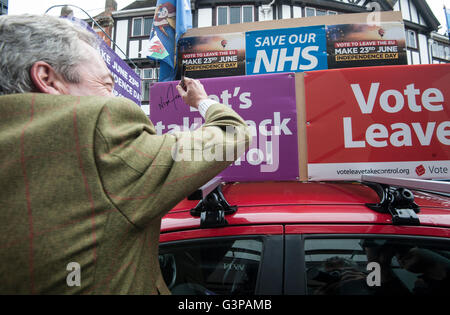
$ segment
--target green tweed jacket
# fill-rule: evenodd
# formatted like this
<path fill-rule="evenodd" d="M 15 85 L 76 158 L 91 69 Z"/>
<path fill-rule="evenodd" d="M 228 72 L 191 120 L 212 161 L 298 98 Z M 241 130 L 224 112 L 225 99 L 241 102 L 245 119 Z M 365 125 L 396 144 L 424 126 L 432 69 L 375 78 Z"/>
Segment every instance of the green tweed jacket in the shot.
<path fill-rule="evenodd" d="M 211 149 L 218 132 L 225 133 L 225 126 L 241 127 L 248 148 L 248 131 L 243 120 L 229 107 L 218 104 L 210 106 L 203 127 L 193 132 L 170 135 L 157 135 L 154 126 L 137 105 L 123 98 L 56 96 L 41 94 L 0 95 L 0 294 L 170 294 L 161 275 L 158 259 L 158 249 L 161 218 L 181 200 L 227 167 L 232 161 L 172 159 L 173 146 L 178 143 L 180 152 Z M 216 145 L 237 145 L 238 141 L 229 139 Z"/>

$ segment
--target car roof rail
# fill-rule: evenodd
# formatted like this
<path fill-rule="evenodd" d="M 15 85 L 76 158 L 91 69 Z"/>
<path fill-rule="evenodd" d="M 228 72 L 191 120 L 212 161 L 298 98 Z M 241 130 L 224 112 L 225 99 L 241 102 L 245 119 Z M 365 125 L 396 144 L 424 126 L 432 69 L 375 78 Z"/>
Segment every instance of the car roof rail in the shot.
<path fill-rule="evenodd" d="M 361 182 L 367 182 L 383 184 L 387 185 L 407 188 L 412 189 L 424 190 L 434 192 L 450 193 L 450 182 L 446 181 L 428 180 L 417 179 L 407 178 L 402 178 L 386 177 L 370 175 L 361 175 Z"/>
<path fill-rule="evenodd" d="M 377 204 L 367 203 L 366 206 L 375 211 L 382 213 L 389 213 L 392 217 L 392 221 L 394 225 L 420 225 L 420 221 L 417 215 L 420 211 L 419 207 L 414 201 L 414 195 L 409 189 L 421 190 L 436 193 L 450 193 L 450 182 L 431 180 L 427 180 L 403 178 L 384 177 L 369 175 L 362 175 L 361 182 L 374 189 L 380 197 L 380 202 Z"/>
<path fill-rule="evenodd" d="M 374 189 L 380 197 L 380 203 L 366 203 L 366 206 L 370 209 L 380 213 L 386 213 L 391 215 L 393 225 L 420 225 L 420 221 L 417 215 L 420 211 L 419 206 L 414 201 L 414 195 L 409 189 L 404 187 L 401 185 L 405 181 L 399 181 L 398 178 L 388 178 L 373 176 L 362 176 L 360 181 L 364 184 Z"/>
<path fill-rule="evenodd" d="M 234 214 L 237 210 L 237 206 L 230 206 L 229 204 L 223 195 L 221 187 L 222 181 L 221 177 L 216 177 L 201 187 L 187 198 L 190 200 L 200 200 L 196 207 L 190 210 L 190 214 L 195 217 L 200 217 L 200 228 L 211 228 L 227 226 L 229 222 L 225 219 L 225 215 Z"/>

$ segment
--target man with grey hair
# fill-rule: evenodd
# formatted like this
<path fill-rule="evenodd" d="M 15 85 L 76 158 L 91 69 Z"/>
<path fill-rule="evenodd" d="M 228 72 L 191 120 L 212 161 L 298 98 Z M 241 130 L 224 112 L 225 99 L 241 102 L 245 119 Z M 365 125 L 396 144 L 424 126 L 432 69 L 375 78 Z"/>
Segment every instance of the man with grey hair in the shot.
<path fill-rule="evenodd" d="M 230 108 L 208 99 L 203 86 L 199 81 L 186 78 L 185 87 L 176 86 L 186 104 L 198 109 L 205 118 L 205 124 L 197 130 L 185 133 L 157 135 L 154 126 L 136 104 L 126 99 L 112 97 L 114 80 L 97 50 L 97 41 L 94 35 L 64 19 L 47 16 L 0 16 L 0 179 L 0 275 L 0 294 L 170 294 L 162 276 L 158 261 L 159 231 L 162 217 L 181 200 L 220 172 L 233 162 L 225 159 L 205 160 L 175 160 L 172 155 L 173 147 L 195 151 L 189 146 L 183 147 L 183 143 L 197 143 L 195 149 L 208 150 L 211 145 L 237 148 L 241 144 L 224 134 L 233 127 L 248 148 L 249 135 L 245 122 Z M 223 136 L 220 143 L 214 139 L 219 131 Z"/>

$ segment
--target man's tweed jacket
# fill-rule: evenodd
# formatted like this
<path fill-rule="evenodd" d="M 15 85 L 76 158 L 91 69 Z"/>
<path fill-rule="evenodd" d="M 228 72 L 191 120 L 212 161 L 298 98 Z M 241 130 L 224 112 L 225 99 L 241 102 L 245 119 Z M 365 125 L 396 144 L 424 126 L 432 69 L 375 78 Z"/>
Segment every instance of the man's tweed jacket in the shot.
<path fill-rule="evenodd" d="M 209 108 L 204 126 L 194 132 L 174 135 L 156 135 L 154 126 L 137 105 L 123 98 L 56 96 L 41 94 L 0 95 L 0 294 L 170 294 L 161 275 L 158 259 L 159 232 L 162 216 L 185 197 L 227 167 L 233 161 L 174 161 L 171 154 L 174 143 L 200 143 L 205 149 L 205 141 L 213 142 L 218 130 L 223 133 L 226 126 L 245 127 L 245 122 L 227 106 L 215 104 Z M 248 132 L 245 128 L 246 141 L 248 146 Z M 192 149 L 187 145 L 179 151 Z M 208 136 L 200 138 L 201 131 Z"/>

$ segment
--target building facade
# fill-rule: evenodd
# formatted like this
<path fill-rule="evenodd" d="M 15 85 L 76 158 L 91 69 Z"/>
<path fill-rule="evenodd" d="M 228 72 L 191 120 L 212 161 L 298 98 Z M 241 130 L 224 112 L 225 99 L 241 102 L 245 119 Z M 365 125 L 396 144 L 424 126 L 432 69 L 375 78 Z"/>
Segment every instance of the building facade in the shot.
<path fill-rule="evenodd" d="M 0 15 L 6 15 L 8 12 L 8 0 L 0 0 Z"/>
<path fill-rule="evenodd" d="M 142 88 L 142 105 L 148 105 L 150 96 L 150 87 L 153 82 L 157 82 L 158 76 L 158 69 L 155 61 L 147 59 L 143 52 L 149 48 L 149 38 L 156 6 L 156 0 L 146 0 L 142 1 L 136 1 L 119 11 L 112 12 L 112 16 L 114 20 L 114 25 L 113 38 L 115 43 L 112 47 L 118 55 L 122 57 L 133 69 L 137 67 L 137 71 L 141 78 Z"/>
<path fill-rule="evenodd" d="M 445 63 L 449 63 L 450 61 L 450 52 L 449 37 L 436 33 L 431 33 L 431 37 L 429 40 L 431 47 L 432 64 Z"/>
<path fill-rule="evenodd" d="M 450 62 L 450 50 L 449 40 L 444 38 L 437 33 L 440 24 L 427 4 L 425 0 L 398 0 L 392 9 L 401 11 L 404 20 L 406 36 L 408 64 L 424 64 L 443 63 Z M 444 53 L 443 56 L 436 52 L 436 46 L 439 52 L 441 45 Z M 448 53 L 445 55 L 445 50 Z M 433 52 L 433 45 L 435 48 Z"/>
<path fill-rule="evenodd" d="M 408 64 L 419 64 L 446 63 L 450 62 L 450 46 L 448 38 L 437 33 L 440 24 L 427 4 L 425 0 L 191 0 L 193 20 L 193 27 L 206 27 L 227 24 L 298 18 L 314 16 L 369 12 L 374 9 L 384 11 L 401 11 L 403 16 L 406 34 Z M 149 88 L 152 82 L 157 82 L 158 72 L 156 63 L 145 58 L 142 52 L 148 49 L 150 32 L 156 5 L 156 0 L 138 0 L 119 11 L 111 12 L 114 19 L 114 36 L 116 53 L 121 54 L 117 46 L 121 48 L 134 63 L 138 65 L 143 84 L 143 104 L 148 104 L 149 98 Z"/>

